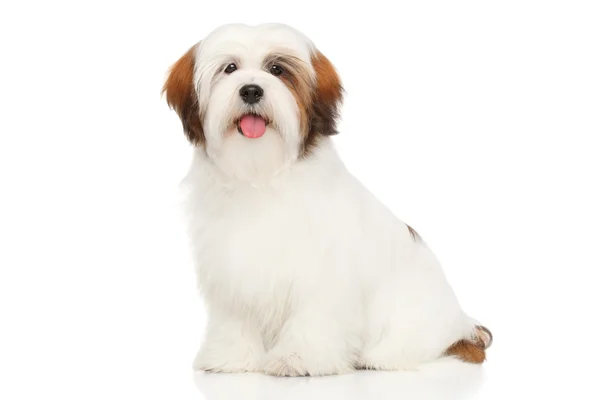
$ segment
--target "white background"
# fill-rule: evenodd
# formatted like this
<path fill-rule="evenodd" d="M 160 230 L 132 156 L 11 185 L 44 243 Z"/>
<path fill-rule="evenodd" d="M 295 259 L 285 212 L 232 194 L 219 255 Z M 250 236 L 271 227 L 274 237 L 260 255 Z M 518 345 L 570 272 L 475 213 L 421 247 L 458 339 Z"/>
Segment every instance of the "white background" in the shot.
<path fill-rule="evenodd" d="M 2 399 L 48 398 L 77 399 L 339 399 L 542 398 L 553 394 L 563 398 L 597 398 L 600 218 L 600 15 L 598 1 L 428 1 L 412 2 L 240 1 L 171 1 L 5 1 L 0 7 L 0 393 Z M 417 373 L 363 373 L 335 378 L 278 380 L 255 376 L 194 376 L 190 363 L 200 343 L 205 317 L 195 284 L 178 207 L 178 185 L 187 170 L 190 152 L 176 116 L 159 95 L 168 67 L 192 45 L 216 27 L 227 22 L 285 22 L 305 32 L 336 65 L 348 91 L 337 146 L 349 168 L 401 218 L 417 229 L 441 260 L 465 310 L 493 330 L 496 339 L 483 368 L 452 364 Z"/>

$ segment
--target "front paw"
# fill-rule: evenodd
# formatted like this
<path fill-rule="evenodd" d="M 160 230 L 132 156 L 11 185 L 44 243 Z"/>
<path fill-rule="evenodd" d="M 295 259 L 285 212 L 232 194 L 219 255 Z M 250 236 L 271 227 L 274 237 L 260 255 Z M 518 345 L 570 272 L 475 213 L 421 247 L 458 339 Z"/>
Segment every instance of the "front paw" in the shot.
<path fill-rule="evenodd" d="M 301 359 L 298 355 L 292 354 L 287 356 L 271 357 L 266 363 L 264 367 L 264 372 L 269 375 L 278 376 L 296 377 L 299 376 L 307 376 L 308 372 Z"/>
<path fill-rule="evenodd" d="M 193 363 L 193 369 L 197 371 L 202 371 L 218 373 L 234 373 L 259 372 L 261 363 L 259 356 L 249 351 L 245 352 L 235 352 L 227 351 L 219 352 L 201 349 L 198 353 Z"/>
<path fill-rule="evenodd" d="M 276 376 L 296 377 L 301 376 L 321 376 L 342 374 L 354 371 L 352 360 L 343 360 L 332 357 L 328 358 L 305 357 L 301 356 L 296 353 L 291 353 L 284 355 L 271 355 L 264 365 L 263 370 L 266 374 Z"/>

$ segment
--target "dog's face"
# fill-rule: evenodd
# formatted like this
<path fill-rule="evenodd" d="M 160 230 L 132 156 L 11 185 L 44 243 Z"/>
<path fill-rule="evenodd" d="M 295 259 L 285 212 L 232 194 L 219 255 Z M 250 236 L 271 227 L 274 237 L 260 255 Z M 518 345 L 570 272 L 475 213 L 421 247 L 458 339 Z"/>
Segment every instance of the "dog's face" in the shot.
<path fill-rule="evenodd" d="M 219 28 L 193 47 L 173 65 L 163 89 L 168 103 L 180 116 L 186 136 L 194 145 L 204 148 L 208 157 L 225 174 L 251 181 L 260 176 L 271 176 L 286 166 L 309 154 L 322 136 L 336 134 L 336 120 L 342 97 L 342 86 L 333 66 L 304 35 L 285 25 L 269 24 L 260 26 L 228 25 Z"/>

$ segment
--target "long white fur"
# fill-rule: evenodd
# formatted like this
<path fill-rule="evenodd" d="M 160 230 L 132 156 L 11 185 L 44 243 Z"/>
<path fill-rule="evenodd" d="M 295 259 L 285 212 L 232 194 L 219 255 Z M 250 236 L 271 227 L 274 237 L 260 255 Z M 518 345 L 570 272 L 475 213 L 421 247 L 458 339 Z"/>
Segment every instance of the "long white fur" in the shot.
<path fill-rule="evenodd" d="M 476 322 L 463 312 L 436 258 L 424 243 L 413 239 L 406 225 L 397 218 L 347 171 L 329 138 L 324 138 L 308 157 L 300 159 L 299 109 L 292 94 L 280 80 L 263 69 L 262 59 L 271 49 L 285 47 L 306 62 L 306 66 L 313 75 L 310 59 L 315 47 L 305 36 L 287 26 L 270 24 L 256 26 L 230 25 L 217 29 L 197 46 L 195 78 L 200 105 L 206 113 L 203 122 L 207 148 L 196 148 L 190 171 L 184 182 L 189 190 L 186 201 L 198 280 L 209 314 L 206 336 L 194 363 L 195 369 L 230 372 L 259 371 L 275 375 L 323 375 L 344 373 L 362 367 L 390 370 L 409 369 L 440 357 L 446 348 L 459 339 L 473 336 Z M 245 106 L 238 96 L 239 86 L 257 82 L 266 92 L 260 106 L 274 121 L 260 139 L 249 139 L 228 128 L 231 118 L 243 111 Z M 218 69 L 224 62 L 237 62 L 239 70 L 229 75 L 222 75 Z"/>

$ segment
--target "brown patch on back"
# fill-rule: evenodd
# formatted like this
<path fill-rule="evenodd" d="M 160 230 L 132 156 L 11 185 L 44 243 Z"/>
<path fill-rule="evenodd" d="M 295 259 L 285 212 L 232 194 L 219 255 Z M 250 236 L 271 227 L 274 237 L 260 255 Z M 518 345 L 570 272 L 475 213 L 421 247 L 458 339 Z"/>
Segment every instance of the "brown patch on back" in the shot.
<path fill-rule="evenodd" d="M 195 61 L 194 52 L 197 45 L 193 45 L 171 68 L 167 79 L 161 92 L 166 93 L 167 104 L 180 116 L 184 131 L 190 142 L 195 145 L 199 145 L 204 144 L 205 138 L 202 126 L 197 96 L 193 85 L 194 65 Z"/>
<path fill-rule="evenodd" d="M 410 234 L 415 242 L 421 242 L 422 240 L 421 236 L 419 235 L 417 231 L 413 229 L 410 225 L 406 224 L 407 227 Z"/>

